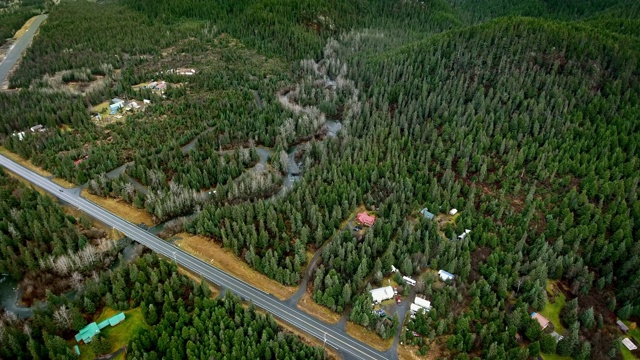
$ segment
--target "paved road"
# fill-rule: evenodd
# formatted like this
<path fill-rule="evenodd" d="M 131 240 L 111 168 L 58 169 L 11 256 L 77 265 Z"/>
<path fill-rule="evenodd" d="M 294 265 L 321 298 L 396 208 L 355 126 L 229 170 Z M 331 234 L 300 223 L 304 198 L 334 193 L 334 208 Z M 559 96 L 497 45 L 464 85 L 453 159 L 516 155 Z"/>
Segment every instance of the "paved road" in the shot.
<path fill-rule="evenodd" d="M 4 156 L 0 156 L 0 164 L 28 181 L 81 210 L 96 219 L 120 231 L 128 237 L 140 243 L 158 253 L 172 259 L 185 268 L 224 288 L 229 289 L 243 298 L 252 301 L 256 306 L 265 310 L 282 320 L 321 340 L 326 339 L 327 346 L 337 349 L 346 359 L 397 359 L 397 353 L 393 351 L 380 352 L 348 336 L 342 331 L 324 323 L 296 308 L 224 272 L 168 243 L 135 225 L 124 220 L 89 201 L 79 196 L 77 192 L 62 188 L 48 179 L 41 176 L 17 164 Z"/>
<path fill-rule="evenodd" d="M 23 36 L 15 42 L 4 59 L 0 64 L 0 86 L 4 83 L 13 67 L 20 58 L 23 52 L 32 41 L 35 34 L 38 28 L 47 17 L 47 15 L 39 15 L 37 17 Z"/>

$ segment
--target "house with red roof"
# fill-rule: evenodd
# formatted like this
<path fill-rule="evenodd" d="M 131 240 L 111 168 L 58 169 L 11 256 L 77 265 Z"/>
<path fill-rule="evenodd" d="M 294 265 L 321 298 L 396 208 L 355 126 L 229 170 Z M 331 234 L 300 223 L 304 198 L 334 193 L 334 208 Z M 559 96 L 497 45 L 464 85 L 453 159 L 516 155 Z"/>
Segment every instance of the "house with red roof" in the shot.
<path fill-rule="evenodd" d="M 372 226 L 376 220 L 375 216 L 368 215 L 366 212 L 360 212 L 362 213 L 358 213 L 356 217 L 356 221 L 366 226 Z"/>

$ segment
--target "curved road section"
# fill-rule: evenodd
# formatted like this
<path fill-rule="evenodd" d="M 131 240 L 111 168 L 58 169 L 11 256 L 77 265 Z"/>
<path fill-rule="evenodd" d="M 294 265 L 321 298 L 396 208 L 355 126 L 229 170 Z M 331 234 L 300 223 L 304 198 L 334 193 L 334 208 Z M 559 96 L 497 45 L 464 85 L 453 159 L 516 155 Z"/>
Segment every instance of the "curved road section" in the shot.
<path fill-rule="evenodd" d="M 5 83 L 11 70 L 20 58 L 24 51 L 32 41 L 35 34 L 38 28 L 47 17 L 47 15 L 38 15 L 24 35 L 14 43 L 0 64 L 0 86 Z"/>
<path fill-rule="evenodd" d="M 230 290 L 247 300 L 251 300 L 256 306 L 269 312 L 278 318 L 315 337 L 327 345 L 339 351 L 346 359 L 397 359 L 397 354 L 393 351 L 380 352 L 334 328 L 298 309 L 294 305 L 288 304 L 230 275 L 191 255 L 133 224 L 111 213 L 91 202 L 79 196 L 78 192 L 63 188 L 49 180 L 17 164 L 4 156 L 0 156 L 0 164 L 9 170 L 64 201 L 77 207 L 82 211 L 96 219 L 120 231 L 129 238 L 174 261 L 185 268 L 222 287 Z"/>

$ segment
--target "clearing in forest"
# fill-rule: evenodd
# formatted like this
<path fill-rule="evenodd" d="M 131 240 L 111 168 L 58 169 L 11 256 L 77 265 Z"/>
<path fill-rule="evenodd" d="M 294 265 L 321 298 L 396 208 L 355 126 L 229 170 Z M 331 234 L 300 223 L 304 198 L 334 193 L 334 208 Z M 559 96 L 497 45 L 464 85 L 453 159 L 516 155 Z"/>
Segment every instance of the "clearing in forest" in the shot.
<path fill-rule="evenodd" d="M 295 292 L 297 288 L 285 286 L 253 269 L 244 261 L 234 255 L 230 249 L 225 249 L 219 244 L 210 239 L 203 236 L 184 233 L 180 233 L 175 236 L 176 239 L 175 244 L 184 250 L 214 266 L 236 277 L 261 290 L 274 295 L 282 301 L 292 296 Z"/>
<path fill-rule="evenodd" d="M 145 321 L 140 307 L 133 309 L 124 311 L 125 319 L 122 323 L 112 327 L 107 327 L 100 332 L 101 336 L 108 340 L 111 346 L 110 351 L 112 353 L 127 345 L 134 336 L 144 330 L 150 328 Z M 94 354 L 90 344 L 83 344 L 79 346 L 81 353 L 79 359 L 84 360 L 95 359 L 96 355 Z M 94 322 L 98 323 L 115 315 L 121 312 L 120 310 L 115 310 L 106 306 Z M 117 357 L 117 359 L 122 357 Z"/>

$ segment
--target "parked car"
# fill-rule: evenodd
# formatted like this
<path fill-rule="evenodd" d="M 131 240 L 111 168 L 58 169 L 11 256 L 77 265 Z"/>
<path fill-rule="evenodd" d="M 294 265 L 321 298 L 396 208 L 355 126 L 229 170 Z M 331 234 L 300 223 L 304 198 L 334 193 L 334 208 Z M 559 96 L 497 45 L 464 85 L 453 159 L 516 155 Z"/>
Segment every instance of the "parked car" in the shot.
<path fill-rule="evenodd" d="M 396 299 L 397 304 L 401 304 L 402 301 L 401 300 L 400 296 L 397 296 Z"/>

